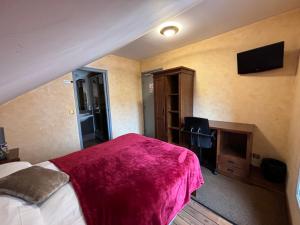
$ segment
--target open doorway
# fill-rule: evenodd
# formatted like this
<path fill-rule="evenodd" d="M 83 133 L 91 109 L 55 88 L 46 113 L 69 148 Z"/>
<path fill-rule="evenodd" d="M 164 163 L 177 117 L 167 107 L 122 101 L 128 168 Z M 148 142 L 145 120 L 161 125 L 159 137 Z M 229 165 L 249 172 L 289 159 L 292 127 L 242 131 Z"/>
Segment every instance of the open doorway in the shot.
<path fill-rule="evenodd" d="M 78 125 L 81 148 L 86 148 L 107 141 L 111 139 L 111 124 L 110 113 L 109 100 L 107 80 L 107 73 L 105 70 L 101 70 L 88 68 L 82 68 L 74 71 L 73 76 L 76 107 Z"/>

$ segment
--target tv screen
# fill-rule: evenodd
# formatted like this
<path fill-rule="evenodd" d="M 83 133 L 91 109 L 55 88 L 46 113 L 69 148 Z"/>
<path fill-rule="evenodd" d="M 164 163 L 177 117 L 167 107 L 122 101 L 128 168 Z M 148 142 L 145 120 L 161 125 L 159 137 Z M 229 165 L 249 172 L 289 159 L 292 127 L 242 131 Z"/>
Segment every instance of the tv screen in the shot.
<path fill-rule="evenodd" d="M 284 41 L 265 46 L 250 50 L 243 52 L 238 53 L 237 56 L 238 73 L 243 74 L 259 72 L 283 67 L 284 47 Z"/>

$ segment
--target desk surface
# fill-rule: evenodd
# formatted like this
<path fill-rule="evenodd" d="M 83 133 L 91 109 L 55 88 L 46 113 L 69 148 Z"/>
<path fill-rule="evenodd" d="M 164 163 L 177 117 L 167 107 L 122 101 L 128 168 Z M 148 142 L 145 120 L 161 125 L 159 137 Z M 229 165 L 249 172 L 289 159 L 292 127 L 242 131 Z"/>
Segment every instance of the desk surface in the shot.
<path fill-rule="evenodd" d="M 254 124 L 249 124 L 241 123 L 229 122 L 219 121 L 209 120 L 209 124 L 210 128 L 214 129 L 218 129 L 237 132 L 249 133 L 253 133 L 255 126 Z"/>

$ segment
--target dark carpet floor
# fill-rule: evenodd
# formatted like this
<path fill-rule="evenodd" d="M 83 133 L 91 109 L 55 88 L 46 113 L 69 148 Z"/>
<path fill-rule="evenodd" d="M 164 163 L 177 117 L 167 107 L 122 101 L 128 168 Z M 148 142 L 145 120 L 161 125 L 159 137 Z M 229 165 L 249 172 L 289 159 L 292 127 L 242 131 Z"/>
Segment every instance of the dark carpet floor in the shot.
<path fill-rule="evenodd" d="M 202 172 L 204 177 L 205 183 L 197 192 L 197 199 L 200 203 L 224 217 L 239 225 L 288 225 L 286 204 L 284 195 L 280 193 L 272 192 L 262 188 L 244 183 L 234 179 L 221 175 L 214 175 L 206 168 L 202 167 Z"/>

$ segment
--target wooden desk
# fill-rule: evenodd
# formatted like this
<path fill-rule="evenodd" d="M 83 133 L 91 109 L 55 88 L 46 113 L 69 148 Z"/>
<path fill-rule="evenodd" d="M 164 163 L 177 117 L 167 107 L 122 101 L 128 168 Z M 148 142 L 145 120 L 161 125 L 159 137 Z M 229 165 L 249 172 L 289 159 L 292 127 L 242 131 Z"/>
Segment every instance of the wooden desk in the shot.
<path fill-rule="evenodd" d="M 222 174 L 233 177 L 242 179 L 249 184 L 259 186 L 271 191 L 283 194 L 285 193 L 285 183 L 273 183 L 265 179 L 262 174 L 259 167 L 251 166 L 252 146 L 252 141 L 255 125 L 251 124 L 236 123 L 230 122 L 216 121 L 210 120 L 209 122 L 210 128 L 217 131 L 217 147 L 216 145 L 217 156 L 216 160 L 217 170 Z M 246 145 L 246 150 L 243 158 L 238 154 L 229 154 L 226 152 L 226 148 L 224 148 L 224 141 L 226 144 L 226 137 L 228 140 L 228 134 L 225 133 L 230 133 L 229 137 L 236 134 L 241 134 L 245 136 L 244 140 L 247 144 Z M 188 147 L 186 144 L 184 147 Z"/>
<path fill-rule="evenodd" d="M 251 124 L 239 123 L 229 122 L 219 121 L 209 120 L 209 125 L 211 129 L 218 129 L 230 131 L 234 132 L 247 133 L 253 133 L 253 131 L 255 127 L 255 125 Z"/>
<path fill-rule="evenodd" d="M 250 124 L 218 121 L 210 120 L 209 123 L 210 129 L 217 131 L 216 132 L 216 148 L 212 150 L 216 151 L 216 157 L 216 161 L 215 165 L 218 172 L 225 175 L 238 178 L 245 178 L 249 176 L 250 172 L 250 168 L 252 153 L 252 146 L 253 132 L 256 125 Z M 185 131 L 182 131 L 182 138 L 179 144 L 184 147 L 189 148 L 189 142 L 190 138 L 188 136 L 184 135 Z"/>
<path fill-rule="evenodd" d="M 217 164 L 217 170 L 222 174 L 233 177 L 241 178 L 245 178 L 249 176 L 252 152 L 252 145 L 253 133 L 255 125 L 251 124 L 235 123 L 231 122 L 215 121 L 211 120 L 209 123 L 211 129 L 215 129 L 217 132 Z"/>

